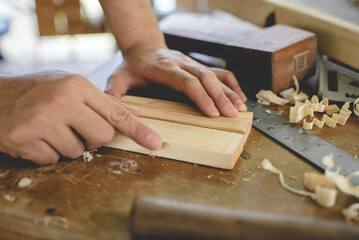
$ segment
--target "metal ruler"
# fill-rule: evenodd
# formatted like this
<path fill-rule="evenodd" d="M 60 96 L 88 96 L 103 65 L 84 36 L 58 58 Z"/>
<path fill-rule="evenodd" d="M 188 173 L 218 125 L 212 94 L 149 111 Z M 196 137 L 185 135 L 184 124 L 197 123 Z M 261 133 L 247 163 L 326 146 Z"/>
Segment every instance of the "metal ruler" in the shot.
<path fill-rule="evenodd" d="M 334 169 L 340 166 L 340 173 L 346 176 L 351 173 L 359 170 L 359 160 L 347 153 L 339 149 L 331 144 L 316 136 L 294 123 L 289 123 L 288 119 L 281 116 L 274 112 L 265 112 L 270 109 L 264 106 L 263 106 L 252 100 L 248 100 L 246 104 L 249 111 L 253 112 L 253 125 L 257 130 L 280 143 L 307 161 L 323 171 L 327 168 L 322 162 L 322 158 L 326 155 L 333 154 Z M 352 182 L 355 184 L 359 184 L 359 179 L 355 178 Z"/>

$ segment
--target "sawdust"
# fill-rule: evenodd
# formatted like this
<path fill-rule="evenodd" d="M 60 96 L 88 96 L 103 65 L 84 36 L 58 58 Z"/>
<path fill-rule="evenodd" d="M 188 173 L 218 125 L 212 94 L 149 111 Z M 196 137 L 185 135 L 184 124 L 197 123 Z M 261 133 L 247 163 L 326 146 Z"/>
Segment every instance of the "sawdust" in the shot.
<path fill-rule="evenodd" d="M 116 161 L 109 162 L 106 167 L 107 170 L 112 173 L 117 175 L 121 175 L 125 172 L 126 173 L 136 173 L 137 168 L 138 170 L 138 165 L 136 161 L 132 159 L 128 159 L 122 158 L 120 160 Z"/>
<path fill-rule="evenodd" d="M 10 202 L 14 202 L 15 201 L 15 197 L 11 195 L 3 195 L 3 197 L 6 201 Z"/>
<path fill-rule="evenodd" d="M 24 178 L 22 178 L 18 183 L 18 187 L 23 188 L 28 186 L 31 185 L 32 181 L 32 180 L 26 177 Z"/>

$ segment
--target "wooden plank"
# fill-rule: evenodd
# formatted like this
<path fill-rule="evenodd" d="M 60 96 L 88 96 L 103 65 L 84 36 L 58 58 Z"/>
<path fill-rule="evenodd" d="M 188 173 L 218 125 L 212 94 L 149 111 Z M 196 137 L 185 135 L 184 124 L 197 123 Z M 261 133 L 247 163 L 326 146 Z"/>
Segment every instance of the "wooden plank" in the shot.
<path fill-rule="evenodd" d="M 163 145 L 161 149 L 156 151 L 151 151 L 142 147 L 127 137 L 119 133 L 118 132 L 112 141 L 106 146 L 109 147 L 141 153 L 199 164 L 225 169 L 232 169 L 238 159 L 243 147 L 244 137 L 242 134 L 223 131 L 199 127 L 151 119 L 141 118 L 141 120 L 147 124 L 161 136 L 163 141 Z"/>
<path fill-rule="evenodd" d="M 297 3 L 283 0 L 231 0 L 223 1 L 209 0 L 210 6 L 224 10 L 264 27 L 270 15 L 274 14 L 275 23 L 286 24 L 314 32 L 318 38 L 318 45 L 319 51 L 348 65 L 359 69 L 359 26 L 316 10 Z"/>
<path fill-rule="evenodd" d="M 236 118 L 229 118 L 221 116 L 216 118 L 210 118 L 205 116 L 196 108 L 186 104 L 161 100 L 155 99 L 132 96 L 125 96 L 120 100 L 126 104 L 134 106 L 140 109 L 140 116 L 143 118 L 148 118 L 189 125 L 232 132 L 243 134 L 245 138 L 245 142 L 251 130 L 253 115 L 253 113 L 249 112 L 240 112 Z"/>

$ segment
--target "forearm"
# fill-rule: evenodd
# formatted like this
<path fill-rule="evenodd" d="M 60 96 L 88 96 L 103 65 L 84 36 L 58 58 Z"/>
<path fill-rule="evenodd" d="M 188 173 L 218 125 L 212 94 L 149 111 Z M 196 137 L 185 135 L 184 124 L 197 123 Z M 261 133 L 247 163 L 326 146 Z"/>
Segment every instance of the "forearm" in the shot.
<path fill-rule="evenodd" d="M 147 48 L 151 49 L 156 48 L 166 47 L 163 35 L 158 26 L 157 21 L 152 11 L 151 5 L 149 0 L 100 0 L 102 6 L 106 16 L 107 22 L 117 41 L 119 47 L 124 54 L 135 46 L 141 45 L 141 52 Z"/>

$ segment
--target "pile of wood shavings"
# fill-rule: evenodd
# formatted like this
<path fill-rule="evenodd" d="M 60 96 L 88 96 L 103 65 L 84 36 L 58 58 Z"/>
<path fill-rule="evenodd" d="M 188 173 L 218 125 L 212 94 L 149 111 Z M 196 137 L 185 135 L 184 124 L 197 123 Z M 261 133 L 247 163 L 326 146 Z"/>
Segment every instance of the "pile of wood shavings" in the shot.
<path fill-rule="evenodd" d="M 290 108 L 289 118 L 289 122 L 293 123 L 297 123 L 303 120 L 303 128 L 307 130 L 313 129 L 313 125 L 321 129 L 325 123 L 328 127 L 335 128 L 337 124 L 345 125 L 352 112 L 349 110 L 350 102 L 346 102 L 340 110 L 336 104 L 330 105 L 327 97 L 320 102 L 318 98 L 315 94 L 309 102 L 308 97 L 304 92 L 299 91 L 299 83 L 296 77 L 294 75 L 293 77 L 295 88 L 290 88 L 281 92 L 280 94 L 283 98 L 279 97 L 270 90 L 262 90 L 257 93 L 257 103 L 268 106 L 272 103 L 279 105 L 284 105 L 290 103 L 294 105 L 294 106 Z M 354 103 L 353 111 L 359 117 L 359 97 Z M 315 112 L 325 113 L 320 120 L 314 117 Z M 304 118 L 308 116 L 312 117 L 310 121 Z"/>
<path fill-rule="evenodd" d="M 268 159 L 264 159 L 261 164 L 262 168 L 271 172 L 275 174 L 279 175 L 279 179 L 282 186 L 289 191 L 296 194 L 308 197 L 310 197 L 317 202 L 318 205 L 325 207 L 332 207 L 335 205 L 337 193 L 336 187 L 346 194 L 359 198 L 359 186 L 352 186 L 351 181 L 352 176 L 359 176 L 359 171 L 351 173 L 346 177 L 340 174 L 340 167 L 335 171 L 330 170 L 334 167 L 333 158 L 333 154 L 323 157 L 323 163 L 326 167 L 325 174 L 312 173 L 304 173 L 304 186 L 312 192 L 301 190 L 296 189 L 291 187 L 285 183 L 283 175 L 281 171 L 274 167 Z M 343 209 L 342 213 L 347 221 L 353 220 L 354 221 L 359 221 L 359 203 L 354 203 L 347 208 Z"/>
<path fill-rule="evenodd" d="M 337 105 L 329 105 L 327 97 L 320 102 L 318 101 L 318 97 L 314 95 L 311 100 L 305 100 L 305 102 L 296 102 L 294 106 L 290 108 L 289 118 L 289 122 L 294 123 L 298 123 L 305 117 L 309 116 L 313 119 L 308 122 L 304 119 L 303 124 L 303 129 L 309 130 L 313 128 L 313 124 L 319 128 L 322 128 L 324 124 L 332 128 L 336 127 L 336 124 L 345 125 L 351 114 L 351 111 L 349 110 L 350 102 L 346 102 L 340 110 Z M 314 112 L 320 112 L 324 114 L 321 120 L 314 117 Z"/>

